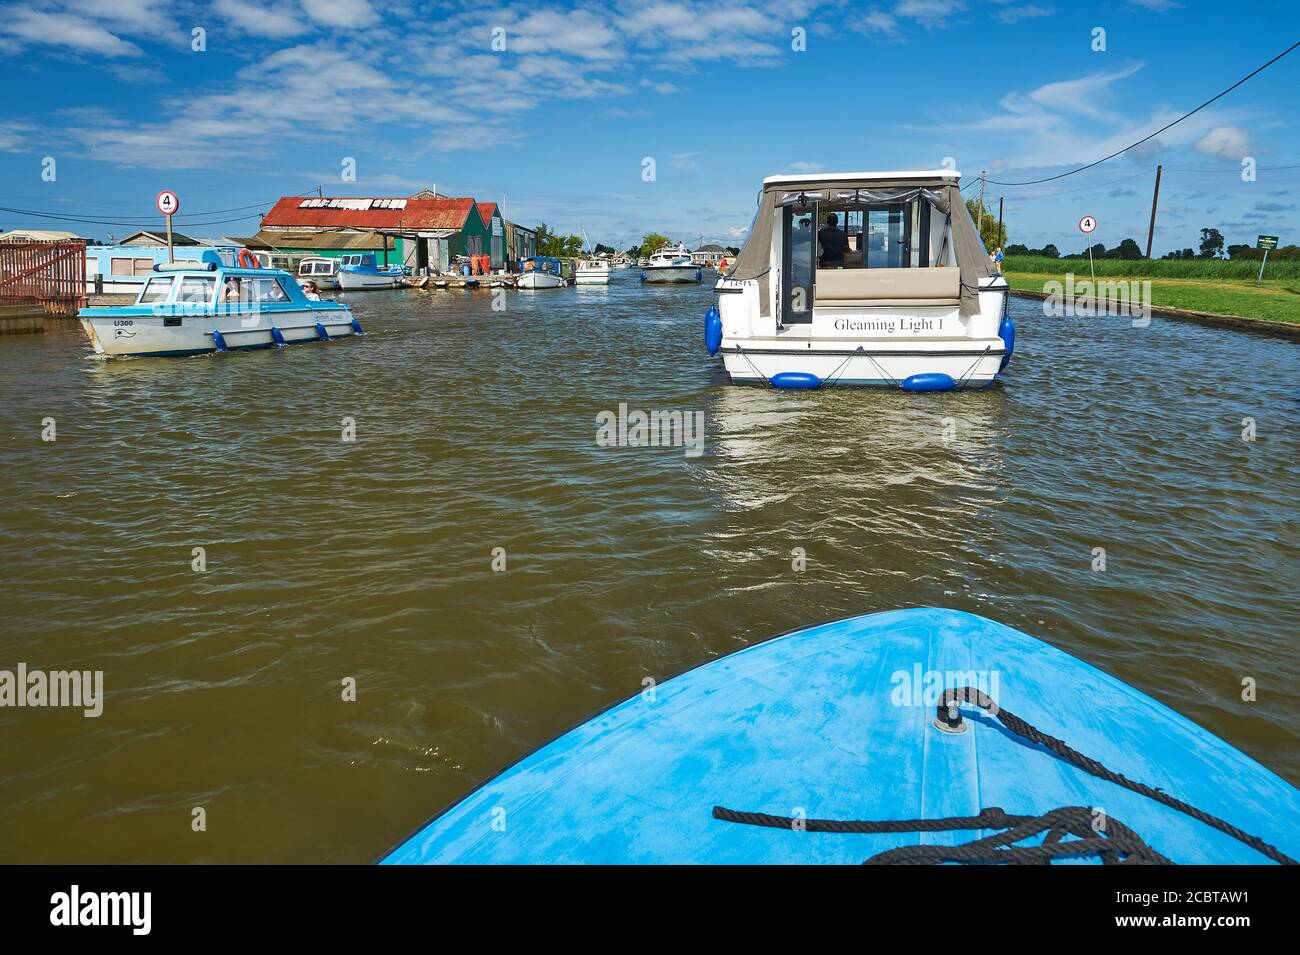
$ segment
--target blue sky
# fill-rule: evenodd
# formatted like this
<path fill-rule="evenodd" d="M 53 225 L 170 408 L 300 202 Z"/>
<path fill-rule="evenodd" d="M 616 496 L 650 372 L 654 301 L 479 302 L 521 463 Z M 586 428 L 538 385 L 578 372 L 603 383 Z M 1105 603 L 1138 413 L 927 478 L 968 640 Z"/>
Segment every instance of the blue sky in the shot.
<path fill-rule="evenodd" d="M 507 217 L 533 226 L 539 221 L 624 248 L 651 230 L 688 242 L 741 244 L 762 177 L 781 172 L 935 168 L 949 158 L 964 175 L 1011 182 L 1051 175 L 1095 159 L 1144 136 L 1235 81 L 1298 40 L 1295 2 L 987 0 L 888 0 L 878 3 L 624 2 L 455 6 L 369 0 L 171 0 L 29 0 L 0 6 L 0 58 L 7 86 L 0 121 L 0 206 L 159 225 L 152 201 L 161 187 L 182 197 L 177 229 L 204 236 L 251 234 L 274 198 L 322 187 L 326 195 L 405 196 L 423 187 L 502 202 Z M 1011 242 L 1084 247 L 1075 224 L 1083 213 L 1099 218 L 1095 241 L 1145 240 L 1155 163 L 1165 164 L 1155 253 L 1196 245 L 1201 226 L 1216 226 L 1234 243 L 1263 232 L 1300 243 L 1300 134 L 1296 120 L 1299 50 L 1147 146 L 1085 173 L 1039 186 L 988 186 L 989 197 L 1005 196 Z M 131 224 L 63 223 L 0 211 L 0 226 L 66 228 L 99 238 L 132 232 Z M 1244 157 L 1256 161 L 1256 181 L 1241 180 Z M 356 160 L 356 182 L 340 178 L 347 158 Z M 1105 30 L 1105 51 L 1093 50 L 1095 27 Z M 644 158 L 654 159 L 654 181 L 643 180 Z"/>

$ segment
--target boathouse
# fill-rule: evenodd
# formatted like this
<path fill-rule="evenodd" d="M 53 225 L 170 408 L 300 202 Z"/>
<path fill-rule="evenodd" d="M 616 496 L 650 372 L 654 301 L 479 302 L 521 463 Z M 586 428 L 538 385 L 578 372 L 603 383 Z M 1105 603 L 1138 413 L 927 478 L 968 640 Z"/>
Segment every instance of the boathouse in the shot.
<path fill-rule="evenodd" d="M 335 256 L 363 251 L 374 252 L 380 264 L 405 264 L 417 273 L 429 269 L 445 270 L 453 258 L 460 255 L 480 255 L 491 252 L 491 229 L 474 198 L 426 197 L 350 197 L 282 197 L 263 219 L 253 247 L 277 250 L 286 255 L 303 254 Z M 499 210 L 493 210 L 499 221 Z"/>

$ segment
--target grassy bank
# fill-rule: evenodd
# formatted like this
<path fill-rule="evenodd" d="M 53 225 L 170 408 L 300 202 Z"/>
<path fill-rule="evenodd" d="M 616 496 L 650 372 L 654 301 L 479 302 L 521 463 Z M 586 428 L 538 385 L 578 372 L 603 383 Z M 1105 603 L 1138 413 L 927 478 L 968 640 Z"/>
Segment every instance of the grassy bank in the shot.
<path fill-rule="evenodd" d="M 1300 323 L 1300 262 L 1281 262 L 1268 264 L 1265 281 L 1258 285 L 1254 282 L 1260 264 L 1246 261 L 1162 260 L 1096 260 L 1095 265 L 1098 279 L 1150 281 L 1151 305 L 1156 308 L 1169 307 L 1220 315 Z M 1006 258 L 1004 272 L 1013 289 L 1041 292 L 1046 281 L 1055 280 L 1064 284 L 1066 273 L 1073 271 L 1076 282 L 1089 279 L 1088 260 L 1020 256 Z"/>

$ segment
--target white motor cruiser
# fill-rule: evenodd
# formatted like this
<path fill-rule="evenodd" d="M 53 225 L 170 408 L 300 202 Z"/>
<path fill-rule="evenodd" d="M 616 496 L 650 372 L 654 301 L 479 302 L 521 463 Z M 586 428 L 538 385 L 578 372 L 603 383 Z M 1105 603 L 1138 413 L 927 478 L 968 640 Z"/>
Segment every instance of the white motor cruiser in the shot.
<path fill-rule="evenodd" d="M 611 270 L 611 264 L 608 260 L 600 259 L 584 259 L 579 261 L 574 271 L 575 285 L 609 285 Z"/>
<path fill-rule="evenodd" d="M 689 251 L 680 243 L 676 246 L 665 246 L 650 256 L 649 261 L 642 267 L 641 280 L 646 283 L 676 284 L 697 283 L 701 281 L 702 275 L 701 269 L 693 260 Z"/>
<path fill-rule="evenodd" d="M 806 389 L 836 384 L 890 386 L 912 391 L 938 391 L 990 385 L 1012 356 L 1015 327 L 1005 315 L 1008 285 L 992 264 L 958 189 L 959 172 L 933 171 L 773 176 L 765 179 L 754 224 L 730 270 L 715 286 L 719 301 L 706 315 L 705 336 L 710 355 L 720 351 L 730 380 Z"/>

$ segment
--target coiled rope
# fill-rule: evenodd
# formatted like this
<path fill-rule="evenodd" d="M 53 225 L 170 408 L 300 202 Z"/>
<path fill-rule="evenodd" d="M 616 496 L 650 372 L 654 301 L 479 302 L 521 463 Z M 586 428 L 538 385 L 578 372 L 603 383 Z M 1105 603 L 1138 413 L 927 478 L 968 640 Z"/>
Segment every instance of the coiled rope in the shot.
<path fill-rule="evenodd" d="M 739 811 L 715 805 L 712 816 L 722 821 L 775 828 L 844 833 L 929 832 L 968 829 L 1003 829 L 1007 831 L 957 846 L 906 845 L 866 859 L 868 864 L 917 864 L 1002 862 L 1011 863 L 1049 863 L 1057 858 L 1099 855 L 1105 863 L 1172 864 L 1170 860 L 1149 848 L 1134 831 L 1110 816 L 1102 827 L 1094 827 L 1092 812 L 1084 807 L 1061 807 L 1038 816 L 1008 815 L 1000 807 L 985 808 L 978 816 L 923 820 L 805 820 Z M 1298 864 L 1269 843 L 1215 816 L 1148 785 L 1128 779 L 1001 707 L 983 691 L 970 686 L 945 690 L 938 705 L 938 720 L 953 728 L 961 726 L 960 702 L 971 703 L 990 714 L 1011 732 L 1096 777 L 1146 797 L 1227 834 L 1280 864 Z M 1041 845 L 1025 847 L 1010 845 L 1043 831 L 1049 833 Z M 1080 837 L 1068 842 L 1061 840 L 1066 833 Z"/>

